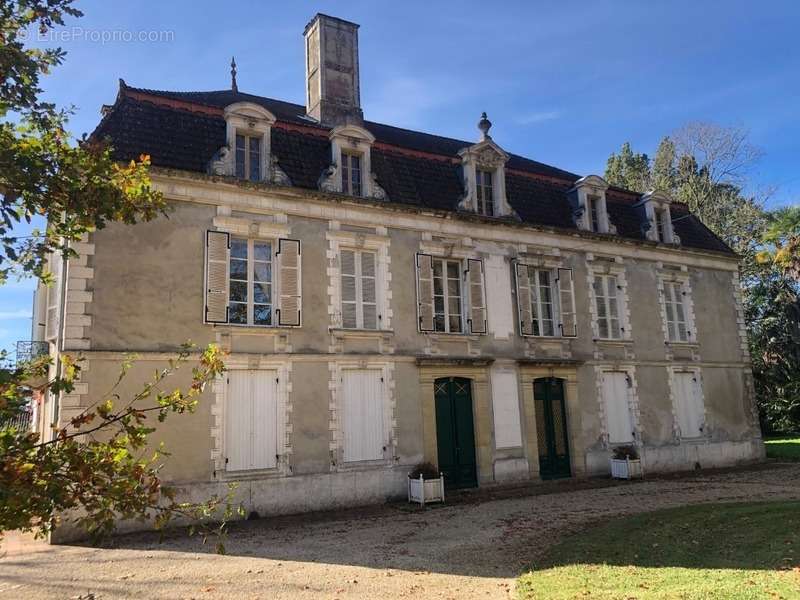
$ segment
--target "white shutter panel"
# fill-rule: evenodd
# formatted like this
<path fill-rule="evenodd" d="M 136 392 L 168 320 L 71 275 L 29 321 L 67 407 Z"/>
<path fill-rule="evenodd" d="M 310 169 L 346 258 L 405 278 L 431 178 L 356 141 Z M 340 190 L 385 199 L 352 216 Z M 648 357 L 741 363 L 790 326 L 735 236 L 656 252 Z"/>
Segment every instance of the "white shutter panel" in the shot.
<path fill-rule="evenodd" d="M 381 460 L 384 456 L 384 447 L 386 438 L 384 428 L 384 408 L 382 382 L 382 371 L 377 369 L 347 369 L 342 372 L 342 414 L 343 458 L 344 462 L 352 462 L 370 460 Z"/>
<path fill-rule="evenodd" d="M 356 276 L 356 253 L 351 250 L 342 250 L 340 254 L 341 288 L 341 296 L 342 326 L 345 328 L 357 328 Z"/>
<path fill-rule="evenodd" d="M 694 438 L 702 435 L 703 418 L 699 390 L 699 382 L 697 376 L 690 372 L 678 372 L 674 374 L 676 406 L 681 437 L 686 438 Z"/>
<path fill-rule="evenodd" d="M 251 431 L 251 469 L 275 468 L 277 464 L 277 371 L 250 371 L 251 377 L 251 396 L 252 408 Z"/>
<path fill-rule="evenodd" d="M 531 305 L 530 282 L 528 270 L 528 266 L 517 262 L 515 265 L 515 275 L 517 294 L 517 300 L 520 329 L 522 335 L 533 335 L 533 327 Z"/>
<path fill-rule="evenodd" d="M 45 339 L 50 340 L 56 338 L 59 330 L 60 320 L 61 292 L 60 294 L 62 261 L 60 254 L 53 254 L 50 258 L 51 270 L 53 277 L 53 282 L 46 289 L 46 307 L 45 330 Z"/>
<path fill-rule="evenodd" d="M 362 320 L 361 327 L 365 329 L 377 329 L 376 268 L 376 255 L 372 252 L 360 252 L 359 255 L 361 304 Z"/>
<path fill-rule="evenodd" d="M 606 411 L 607 431 L 610 443 L 615 444 L 633 442 L 633 426 L 631 421 L 626 374 L 621 372 L 605 372 L 603 376 L 603 389 L 604 403 Z"/>
<path fill-rule="evenodd" d="M 434 330 L 433 290 L 433 256 L 425 254 L 416 254 L 418 309 L 418 324 L 420 332 L 428 332 Z"/>
<path fill-rule="evenodd" d="M 469 316 L 470 331 L 474 334 L 485 334 L 487 331 L 487 312 L 485 300 L 483 261 L 474 259 L 468 259 L 467 264 L 467 283 L 469 287 L 469 297 L 470 301 Z"/>
<path fill-rule="evenodd" d="M 522 446 L 522 440 L 518 392 L 518 382 L 516 373 L 504 371 L 491 370 L 492 400 L 496 448 L 513 448 Z"/>
<path fill-rule="evenodd" d="M 247 470 L 251 462 L 250 453 L 252 398 L 250 383 L 249 371 L 237 370 L 228 371 L 228 388 L 225 418 L 226 423 L 225 438 L 226 471 Z"/>
<path fill-rule="evenodd" d="M 278 326 L 301 326 L 301 249 L 299 240 L 280 238 L 278 242 L 278 251 L 276 255 L 279 277 L 279 291 Z"/>
<path fill-rule="evenodd" d="M 574 299 L 573 270 L 568 268 L 559 268 L 557 271 L 558 277 L 557 277 L 559 296 L 559 302 L 560 318 L 559 327 L 561 331 L 561 335 L 565 337 L 577 337 L 577 330 L 576 313 Z"/>
<path fill-rule="evenodd" d="M 228 302 L 230 235 L 225 232 L 207 230 L 206 236 L 205 308 L 204 317 L 204 323 L 228 323 Z"/>

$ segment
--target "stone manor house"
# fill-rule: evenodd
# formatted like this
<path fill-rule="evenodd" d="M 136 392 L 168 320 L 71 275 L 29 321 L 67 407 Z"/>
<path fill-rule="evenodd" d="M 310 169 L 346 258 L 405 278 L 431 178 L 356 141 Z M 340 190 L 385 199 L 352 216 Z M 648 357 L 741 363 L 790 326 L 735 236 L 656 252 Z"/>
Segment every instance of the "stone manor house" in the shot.
<path fill-rule="evenodd" d="M 205 92 L 156 91 L 120 84 L 115 104 L 105 107 L 93 137 L 112 139 L 118 160 L 151 155 L 153 183 L 171 203 L 170 217 L 135 226 L 113 225 L 74 245 L 81 258 L 52 262 L 59 284 L 37 293 L 35 339 L 48 341 L 54 358 L 61 352 L 83 356 L 85 368 L 73 394 L 45 399 L 41 426 L 67 420 L 112 387 L 127 352 L 140 356 L 118 393 L 129 396 L 188 339 L 200 345 L 216 342 L 229 352 L 226 375 L 205 392 L 195 415 L 172 417 L 156 433 L 172 453 L 165 474 L 188 497 L 200 499 L 234 481 L 247 510 L 273 514 L 383 501 L 405 493 L 407 473 L 420 461 L 435 463 L 451 487 L 479 487 L 514 481 L 609 474 L 609 458 L 616 445 L 637 445 L 647 472 L 727 465 L 763 457 L 741 306 L 737 256 L 682 205 L 658 190 L 642 195 L 610 186 L 599 175 L 578 175 L 507 152 L 484 113 L 472 141 L 463 141 L 367 121 L 360 106 L 357 24 L 319 14 L 304 28 L 306 106 L 241 92 L 233 75 L 231 89 Z"/>

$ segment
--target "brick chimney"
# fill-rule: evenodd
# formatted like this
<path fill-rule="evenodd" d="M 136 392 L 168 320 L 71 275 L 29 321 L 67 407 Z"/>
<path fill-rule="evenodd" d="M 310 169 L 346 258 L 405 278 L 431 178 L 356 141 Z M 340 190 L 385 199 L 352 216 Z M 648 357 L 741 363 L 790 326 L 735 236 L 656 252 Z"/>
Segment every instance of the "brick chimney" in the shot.
<path fill-rule="evenodd" d="M 304 30 L 306 57 L 306 114 L 327 126 L 334 126 L 346 124 L 362 124 L 363 115 L 360 105 L 358 49 L 358 31 L 359 25 L 337 18 L 318 13 L 308 24 Z"/>

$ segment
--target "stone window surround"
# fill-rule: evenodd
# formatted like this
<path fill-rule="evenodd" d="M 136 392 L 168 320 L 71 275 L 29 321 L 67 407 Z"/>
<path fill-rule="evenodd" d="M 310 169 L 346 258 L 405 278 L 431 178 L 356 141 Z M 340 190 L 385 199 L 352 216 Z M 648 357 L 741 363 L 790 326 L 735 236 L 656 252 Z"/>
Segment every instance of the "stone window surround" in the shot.
<path fill-rule="evenodd" d="M 601 425 L 600 437 L 604 447 L 609 450 L 611 446 L 609 438 L 607 419 L 603 389 L 603 373 L 608 372 L 621 372 L 625 374 L 629 383 L 627 396 L 634 434 L 634 445 L 643 447 L 640 407 L 638 393 L 638 386 L 635 375 L 635 364 L 624 364 L 614 363 L 612 364 L 595 365 L 596 389 Z"/>
<path fill-rule="evenodd" d="M 228 395 L 228 379 L 225 373 L 217 377 L 212 386 L 213 400 L 211 407 L 211 462 L 213 469 L 213 478 L 220 480 L 239 480 L 253 478 L 288 476 L 292 474 L 290 460 L 292 452 L 292 406 L 291 399 L 292 385 L 291 381 L 292 363 L 286 360 L 271 360 L 268 356 L 232 353 L 225 358 L 226 370 L 275 370 L 278 375 L 278 424 L 278 433 L 277 440 L 278 460 L 275 468 L 246 471 L 227 472 L 225 468 L 225 430 Z"/>
<path fill-rule="evenodd" d="M 460 209 L 478 213 L 477 188 L 477 181 L 476 170 L 479 169 L 490 172 L 492 176 L 493 213 L 489 216 L 500 217 L 512 215 L 514 212 L 507 200 L 505 177 L 505 165 L 510 156 L 489 138 L 461 150 L 457 153 L 461 156 L 465 196 L 459 204 Z"/>
<path fill-rule="evenodd" d="M 394 374 L 395 363 L 391 361 L 370 359 L 346 359 L 328 362 L 330 376 L 329 383 L 330 396 L 329 413 L 329 434 L 330 472 L 343 472 L 392 466 L 399 460 L 397 448 L 398 429 L 396 415 L 396 400 Z M 342 404 L 342 372 L 348 369 L 380 369 L 382 372 L 384 396 L 382 400 L 384 404 L 384 425 L 388 434 L 388 444 L 383 459 L 344 463 L 343 431 L 341 422 Z"/>
<path fill-rule="evenodd" d="M 676 442 L 681 443 L 705 443 L 710 436 L 707 421 L 707 413 L 702 380 L 702 372 L 700 367 L 688 365 L 676 365 L 666 367 L 667 371 L 671 407 L 673 418 L 673 436 Z M 700 396 L 699 399 L 702 405 L 703 429 L 702 435 L 688 438 L 682 437 L 680 432 L 679 419 L 677 407 L 677 397 L 675 391 L 676 388 L 674 378 L 676 373 L 690 373 L 698 379 Z"/>
<path fill-rule="evenodd" d="M 260 137 L 261 141 L 260 170 L 260 181 L 270 181 L 271 153 L 271 128 L 277 118 L 269 111 L 258 104 L 247 102 L 238 102 L 226 106 L 224 110 L 224 117 L 226 124 L 226 140 L 228 151 L 226 162 L 226 173 L 231 176 L 235 176 L 236 170 L 236 135 L 240 134 L 252 137 Z"/>
<path fill-rule="evenodd" d="M 372 198 L 370 197 L 380 198 L 383 191 L 374 181 L 371 166 L 371 147 L 375 140 L 374 136 L 364 128 L 353 125 L 341 125 L 331 130 L 329 137 L 331 144 L 331 160 L 335 168 L 335 172 L 333 184 L 336 192 L 343 193 L 342 170 L 342 151 L 361 156 L 361 179 L 362 197 Z"/>
<path fill-rule="evenodd" d="M 549 270 L 551 274 L 551 286 L 553 290 L 554 297 L 558 297 L 555 303 L 558 308 L 557 315 L 554 311 L 554 317 L 560 317 L 561 305 L 560 294 L 555 286 L 555 280 L 557 276 L 557 270 L 561 268 L 572 268 L 565 264 L 565 260 L 559 249 L 544 249 L 536 254 L 531 246 L 519 254 L 512 260 L 512 274 L 514 278 L 514 285 L 511 285 L 516 304 L 520 301 L 517 297 L 515 263 L 538 269 Z M 519 335 L 526 340 L 539 341 L 563 341 L 567 342 L 575 338 L 570 336 L 556 335 L 550 336 L 526 334 L 520 332 Z M 574 282 L 574 270 L 573 273 L 573 302 L 575 297 Z M 518 321 L 519 310 L 517 305 L 515 320 Z M 516 327 L 519 328 L 519 322 Z"/>
<path fill-rule="evenodd" d="M 632 342 L 632 333 L 630 309 L 624 263 L 622 257 L 603 257 L 588 252 L 586 256 L 587 266 L 587 284 L 590 297 L 589 307 L 592 325 L 592 334 L 594 342 L 609 343 Z M 618 311 L 622 334 L 622 338 L 600 338 L 597 317 L 598 313 L 594 289 L 594 275 L 609 275 L 616 275 L 618 288 Z"/>
<path fill-rule="evenodd" d="M 663 262 L 656 263 L 659 300 L 659 306 L 664 334 L 665 346 L 697 346 L 698 342 L 693 303 L 693 297 L 688 269 L 685 265 L 677 265 L 671 268 Z M 666 296 L 664 286 L 666 282 L 680 283 L 684 295 L 683 301 L 688 337 L 687 341 L 670 340 L 667 322 L 666 305 Z"/>
<path fill-rule="evenodd" d="M 680 244 L 680 238 L 675 234 L 670 210 L 671 198 L 666 194 L 659 192 L 648 192 L 642 196 L 639 202 L 633 206 L 638 207 L 644 210 L 644 222 L 650 225 L 646 232 L 646 239 L 652 241 L 670 244 Z M 657 229 L 656 211 L 661 211 L 663 214 L 664 232 L 664 240 L 660 239 L 660 235 Z"/>
<path fill-rule="evenodd" d="M 375 233 L 365 233 L 340 230 L 340 222 L 332 221 L 326 236 L 328 243 L 327 257 L 328 290 L 328 312 L 330 319 L 329 328 L 340 334 L 371 332 L 382 333 L 391 332 L 392 311 L 391 306 L 392 297 L 390 264 L 391 260 L 389 252 L 390 240 L 387 229 L 380 226 L 374 228 Z M 376 297 L 377 311 L 380 316 L 378 329 L 374 330 L 346 329 L 342 328 L 341 305 L 341 281 L 340 252 L 341 248 L 376 252 Z"/>
<path fill-rule="evenodd" d="M 596 233 L 616 234 L 616 228 L 610 221 L 607 210 L 606 197 L 606 191 L 610 185 L 598 175 L 588 175 L 577 180 L 573 187 L 569 190 L 568 194 L 572 198 L 573 212 L 576 224 L 579 229 L 592 232 L 591 213 L 589 209 L 589 202 L 594 202 L 598 221 L 599 229 Z"/>

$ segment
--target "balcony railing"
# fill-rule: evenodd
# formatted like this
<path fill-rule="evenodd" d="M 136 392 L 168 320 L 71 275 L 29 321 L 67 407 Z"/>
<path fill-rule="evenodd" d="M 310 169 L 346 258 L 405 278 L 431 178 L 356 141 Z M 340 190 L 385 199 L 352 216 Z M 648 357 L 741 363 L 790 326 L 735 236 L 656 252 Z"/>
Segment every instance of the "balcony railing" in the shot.
<path fill-rule="evenodd" d="M 49 354 L 49 343 L 44 341 L 18 341 L 16 345 L 16 363 L 18 366 L 36 359 L 42 356 Z"/>

